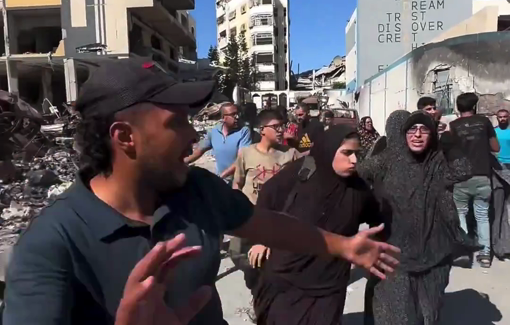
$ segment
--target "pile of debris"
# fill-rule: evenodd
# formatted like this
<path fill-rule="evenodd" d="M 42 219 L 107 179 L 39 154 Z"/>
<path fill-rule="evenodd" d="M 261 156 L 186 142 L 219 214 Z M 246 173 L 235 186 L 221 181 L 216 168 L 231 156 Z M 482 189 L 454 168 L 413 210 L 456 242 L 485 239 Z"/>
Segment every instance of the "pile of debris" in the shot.
<path fill-rule="evenodd" d="M 53 199 L 67 189 L 72 183 L 77 172 L 76 153 L 71 149 L 63 147 L 55 147 L 48 150 L 45 156 L 39 158 L 35 158 L 29 163 L 19 159 L 12 160 L 16 170 L 15 178 L 0 183 L 0 252 L 14 243 L 18 235 L 28 224 L 32 217 L 36 216 L 41 209 L 49 205 Z"/>

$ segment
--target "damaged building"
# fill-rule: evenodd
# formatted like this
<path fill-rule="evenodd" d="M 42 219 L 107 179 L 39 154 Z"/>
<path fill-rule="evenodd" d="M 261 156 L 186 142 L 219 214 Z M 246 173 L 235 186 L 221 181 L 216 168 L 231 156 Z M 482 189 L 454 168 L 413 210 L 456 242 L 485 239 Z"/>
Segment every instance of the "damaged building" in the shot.
<path fill-rule="evenodd" d="M 494 114 L 500 108 L 510 108 L 510 89 L 507 85 L 510 81 L 510 32 L 510 3 L 502 0 L 496 1 L 474 1 L 472 16 L 441 34 L 427 44 L 417 48 L 405 55 L 365 81 L 353 96 L 353 101 L 358 109 L 360 116 L 372 116 L 376 129 L 384 131 L 384 124 L 390 113 L 398 109 L 415 110 L 417 101 L 422 95 L 435 97 L 446 121 L 455 118 L 455 97 L 466 92 L 476 92 L 480 97 L 479 112 L 488 115 Z"/>
<path fill-rule="evenodd" d="M 195 22 L 189 11 L 195 8 L 195 0 L 0 0 L 3 27 L 0 32 L 4 41 L 0 41 L 0 255 L 0 302 L 2 294 L 2 284 L 5 265 L 4 252 L 8 252 L 20 233 L 40 210 L 71 185 L 77 172 L 79 163 L 73 135 L 79 119 L 71 104 L 75 101 L 81 85 L 87 78 L 90 72 L 106 60 L 137 58 L 154 61 L 159 68 L 179 79 L 181 60 L 196 61 Z"/>
<path fill-rule="evenodd" d="M 2 1 L 4 27 L 1 31 L 4 42 L 0 42 L 1 60 L 6 64 L 0 64 L 0 88 L 18 96 L 43 113 L 49 113 L 49 106 L 61 107 L 62 103 L 75 101 L 80 85 L 87 77 L 89 71 L 106 59 L 142 57 L 156 61 L 161 68 L 173 75 L 179 74 L 179 58 L 196 60 L 195 22 L 189 11 L 195 9 L 195 0 L 129 0 L 125 1 L 111 0 L 4 0 Z"/>

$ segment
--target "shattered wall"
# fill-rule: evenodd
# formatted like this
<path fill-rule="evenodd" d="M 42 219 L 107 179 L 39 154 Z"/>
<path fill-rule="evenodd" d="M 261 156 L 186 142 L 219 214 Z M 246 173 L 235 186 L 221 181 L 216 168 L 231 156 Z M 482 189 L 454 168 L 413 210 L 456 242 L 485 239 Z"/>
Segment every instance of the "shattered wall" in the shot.
<path fill-rule="evenodd" d="M 510 108 L 510 33 L 504 32 L 493 32 L 459 37 L 446 40 L 442 42 L 427 45 L 416 50 L 395 63 L 384 71 L 368 80 L 365 84 L 361 95 L 369 98 L 361 98 L 359 106 L 360 115 L 369 115 L 373 117 L 375 126 L 380 130 L 384 130 L 384 124 L 387 117 L 391 112 L 397 109 L 415 110 L 417 99 L 425 95 L 434 95 L 441 104 L 454 108 L 455 98 L 460 94 L 466 92 L 477 92 L 480 96 L 479 111 L 483 113 L 494 113 L 501 108 Z"/>

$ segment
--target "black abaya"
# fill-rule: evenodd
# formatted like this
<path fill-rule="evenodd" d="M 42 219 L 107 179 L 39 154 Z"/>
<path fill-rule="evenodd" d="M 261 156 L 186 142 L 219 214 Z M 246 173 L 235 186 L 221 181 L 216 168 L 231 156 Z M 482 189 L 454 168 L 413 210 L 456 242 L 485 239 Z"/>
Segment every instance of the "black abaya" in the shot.
<path fill-rule="evenodd" d="M 296 181 L 304 159 L 299 160 L 289 165 L 265 184 L 259 195 L 257 205 L 273 210 L 286 212 L 304 221 L 328 231 L 346 236 L 356 235 L 360 224 L 375 216 L 378 211 L 378 206 L 364 182 L 359 177 L 341 178 L 333 170 L 332 163 L 337 150 L 348 135 L 356 132 L 345 126 L 333 126 L 320 135 L 311 151 L 311 156 L 315 159 L 316 171 L 307 182 Z M 341 259 L 299 254 L 277 250 L 273 250 L 270 257 L 264 266 L 258 286 L 254 293 L 254 305 L 259 325 L 340 325 L 341 321 L 350 271 L 350 263 Z M 288 196 L 292 191 L 297 185 L 297 194 L 287 211 L 282 211 Z"/>

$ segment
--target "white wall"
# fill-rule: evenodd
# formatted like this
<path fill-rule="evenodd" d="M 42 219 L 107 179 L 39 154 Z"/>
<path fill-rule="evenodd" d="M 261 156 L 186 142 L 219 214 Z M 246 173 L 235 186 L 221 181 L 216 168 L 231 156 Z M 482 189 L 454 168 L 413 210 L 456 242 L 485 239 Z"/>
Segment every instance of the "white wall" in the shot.
<path fill-rule="evenodd" d="M 411 74 L 412 68 L 412 60 L 407 60 L 379 75 L 375 78 L 364 85 L 360 93 L 360 99 L 358 105 L 358 109 L 360 117 L 367 116 L 372 116 L 375 128 L 383 135 L 385 123 L 387 118 L 393 111 L 401 109 L 412 111 L 416 110 L 416 103 L 420 96 L 417 87 L 413 83 L 413 79 Z"/>
<path fill-rule="evenodd" d="M 352 81 L 356 79 L 357 56 L 356 44 L 346 55 L 345 66 L 346 64 L 346 73 L 345 71 L 346 84 L 348 84 Z M 351 17 L 345 28 L 346 37 L 351 27 L 355 26 L 357 18 L 357 9 L 355 9 L 351 16 Z M 355 40 L 357 35 L 355 30 Z"/>
<path fill-rule="evenodd" d="M 510 15 L 510 3 L 509 3 L 505 0 L 477 0 L 473 1 L 473 14 L 474 14 L 479 11 L 486 7 L 491 6 L 497 6 L 499 11 L 499 15 Z"/>

